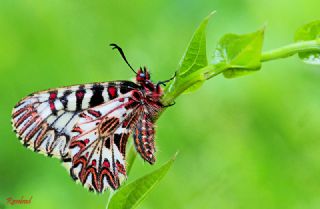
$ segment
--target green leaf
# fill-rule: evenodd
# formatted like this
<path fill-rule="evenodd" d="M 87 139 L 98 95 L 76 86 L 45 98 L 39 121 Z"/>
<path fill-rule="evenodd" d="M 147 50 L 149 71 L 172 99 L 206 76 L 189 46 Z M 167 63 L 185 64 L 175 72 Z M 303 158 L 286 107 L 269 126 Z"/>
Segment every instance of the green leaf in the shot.
<path fill-rule="evenodd" d="M 113 195 L 111 199 L 107 208 L 110 209 L 129 209 L 136 208 L 138 205 L 151 191 L 161 180 L 165 176 L 175 160 L 176 154 L 172 159 L 168 161 L 158 169 L 122 187 L 116 192 Z"/>
<path fill-rule="evenodd" d="M 179 77 L 184 77 L 208 65 L 206 50 L 206 29 L 208 22 L 210 18 L 215 12 L 213 12 L 207 16 L 201 23 L 200 25 L 195 32 L 182 58 L 180 66 L 177 72 L 177 79 L 179 79 Z M 203 82 L 199 82 L 185 91 L 185 93 L 190 92 L 195 90 L 201 86 Z"/>
<path fill-rule="evenodd" d="M 130 172 L 134 162 L 136 158 L 137 153 L 133 144 L 133 142 L 130 146 L 129 151 L 127 157 L 127 170 L 126 168 L 127 172 L 127 174 L 128 176 Z"/>
<path fill-rule="evenodd" d="M 213 64 L 222 64 L 226 65 L 227 69 L 223 73 L 226 78 L 232 78 L 244 75 L 260 69 L 261 65 L 261 54 L 263 43 L 264 33 L 264 29 L 263 29 L 256 32 L 242 35 L 232 34 L 227 34 L 221 38 L 214 52 Z"/>
<path fill-rule="evenodd" d="M 320 20 L 317 20 L 304 25 L 297 30 L 295 34 L 295 41 L 298 42 L 302 41 L 306 41 L 317 40 L 319 44 L 320 42 Z M 313 64 L 320 65 L 320 49 L 318 48 L 316 49 L 315 47 L 315 50 L 311 52 L 301 52 L 299 53 L 299 57 L 305 62 L 309 64 Z"/>

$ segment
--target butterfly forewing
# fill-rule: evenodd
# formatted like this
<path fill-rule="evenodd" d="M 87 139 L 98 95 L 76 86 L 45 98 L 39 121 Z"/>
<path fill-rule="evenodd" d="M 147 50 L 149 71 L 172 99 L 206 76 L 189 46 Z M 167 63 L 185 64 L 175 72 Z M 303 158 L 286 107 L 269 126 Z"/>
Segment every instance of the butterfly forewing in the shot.
<path fill-rule="evenodd" d="M 70 141 L 70 137 L 71 131 L 78 119 L 80 113 L 84 110 L 112 100 L 128 92 L 133 90 L 137 87 L 134 83 L 126 81 L 120 81 L 118 82 L 100 83 L 81 85 L 77 85 L 68 87 L 53 89 L 32 94 L 19 102 L 14 108 L 12 114 L 12 123 L 14 129 L 24 145 L 32 150 L 63 159 L 68 157 L 68 148 Z"/>

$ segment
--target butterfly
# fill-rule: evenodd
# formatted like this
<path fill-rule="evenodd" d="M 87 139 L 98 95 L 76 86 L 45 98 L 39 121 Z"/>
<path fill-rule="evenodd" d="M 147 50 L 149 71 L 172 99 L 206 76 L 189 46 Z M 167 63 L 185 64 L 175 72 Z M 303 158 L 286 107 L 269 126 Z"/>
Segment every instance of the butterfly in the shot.
<path fill-rule="evenodd" d="M 122 49 L 117 44 L 110 44 L 113 48 L 118 50 L 125 62 L 136 75 L 136 82 L 126 81 L 116 81 L 76 85 L 37 92 L 29 95 L 17 103 L 13 109 L 12 116 L 12 124 L 15 132 L 24 146 L 36 152 L 61 159 L 73 179 L 92 191 L 102 193 L 108 189 L 117 190 L 126 176 L 126 164 L 125 160 L 127 139 L 132 133 L 135 149 L 144 160 L 151 164 L 155 164 L 155 121 L 159 113 L 168 106 L 163 105 L 160 100 L 163 94 L 161 86 L 173 79 L 175 76 L 168 80 L 156 83 L 151 82 L 149 72 L 145 67 L 134 70 L 127 60 Z"/>

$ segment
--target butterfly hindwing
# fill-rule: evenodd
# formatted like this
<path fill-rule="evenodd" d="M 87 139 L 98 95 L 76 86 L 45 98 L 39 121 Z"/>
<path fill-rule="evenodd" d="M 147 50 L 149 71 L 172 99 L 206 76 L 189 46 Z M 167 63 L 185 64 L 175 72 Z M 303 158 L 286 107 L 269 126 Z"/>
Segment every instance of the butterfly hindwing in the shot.
<path fill-rule="evenodd" d="M 142 109 L 139 101 L 135 101 L 132 96 L 135 90 L 101 105 L 89 109 L 79 114 L 79 119 L 74 127 L 70 146 L 71 160 L 71 164 L 66 166 L 70 168 L 70 174 L 75 180 L 79 180 L 83 185 L 91 190 L 98 192 L 103 192 L 108 188 L 117 189 L 122 179 L 126 178 L 125 152 L 127 140 L 129 136 L 131 128 L 137 121 Z"/>
<path fill-rule="evenodd" d="M 146 110 L 144 110 L 140 116 L 133 131 L 133 137 L 135 146 L 137 151 L 143 159 L 152 164 L 155 162 L 155 152 L 156 152 L 154 139 L 155 133 L 154 123 L 153 122 L 150 118 L 146 112 Z"/>

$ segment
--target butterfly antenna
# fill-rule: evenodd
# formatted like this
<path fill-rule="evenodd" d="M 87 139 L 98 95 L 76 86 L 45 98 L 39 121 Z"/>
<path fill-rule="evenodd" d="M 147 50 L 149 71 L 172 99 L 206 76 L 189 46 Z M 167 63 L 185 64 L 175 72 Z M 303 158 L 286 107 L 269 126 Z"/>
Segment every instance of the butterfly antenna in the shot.
<path fill-rule="evenodd" d="M 137 73 L 132 67 L 127 60 L 125 55 L 122 49 L 121 50 L 121 46 L 120 48 L 117 44 L 112 43 L 112 44 L 109 45 L 113 48 L 111 49 L 117 49 L 124 60 L 130 68 L 136 75 Z"/>

